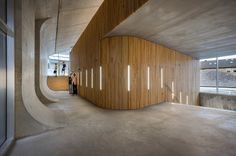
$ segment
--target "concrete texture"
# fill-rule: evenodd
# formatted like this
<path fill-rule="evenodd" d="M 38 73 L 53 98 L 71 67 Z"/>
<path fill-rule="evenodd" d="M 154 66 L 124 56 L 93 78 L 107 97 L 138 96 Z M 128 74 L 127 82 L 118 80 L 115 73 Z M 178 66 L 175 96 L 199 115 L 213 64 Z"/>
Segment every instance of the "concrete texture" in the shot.
<path fill-rule="evenodd" d="M 15 124 L 16 125 L 15 132 L 15 137 L 18 138 L 39 133 L 52 128 L 64 126 L 66 120 L 63 112 L 58 110 L 56 111 L 50 109 L 43 104 L 41 102 L 37 96 L 35 90 L 35 59 L 35 52 L 34 54 L 35 46 L 34 42 L 35 36 L 35 26 L 34 1 L 28 0 L 17 0 L 15 6 L 15 27 L 16 25 L 15 34 L 15 70 L 16 74 L 15 79 Z"/>
<path fill-rule="evenodd" d="M 50 99 L 45 92 L 42 92 L 41 85 L 39 84 L 42 84 L 41 79 L 42 75 L 40 74 L 41 68 L 40 61 L 41 63 L 41 41 L 40 43 L 41 37 L 41 33 L 42 27 L 44 24 L 48 19 L 47 17 L 46 19 L 42 19 L 38 20 L 35 21 L 35 88 L 36 94 L 39 98 L 42 103 L 45 104 L 49 104 L 55 102 L 52 98 Z"/>
<path fill-rule="evenodd" d="M 43 38 L 46 40 L 46 45 L 48 53 L 65 53 L 69 54 L 69 53 L 84 30 L 100 6 L 102 4 L 103 0 L 61 0 L 35 0 L 36 6 L 36 19 L 41 19 L 50 17 L 51 20 L 46 23 L 46 27 L 47 37 Z M 60 2 L 58 26 L 58 33 L 57 30 L 57 26 L 58 6 L 58 2 Z M 55 43 L 56 39 L 58 41 Z"/>
<path fill-rule="evenodd" d="M 159 0 L 149 0 L 146 4 L 113 30 L 108 36 L 125 35 L 131 35 L 149 40 L 192 56 L 198 58 L 205 58 L 230 55 L 236 54 L 235 50 L 236 46 L 235 42 L 236 40 L 236 0 Z"/>
<path fill-rule="evenodd" d="M 40 37 L 39 41 L 40 45 L 40 68 L 39 66 L 40 74 L 40 78 L 36 86 L 37 95 L 38 95 L 43 103 L 47 104 L 54 101 L 58 101 L 57 97 L 55 92 L 48 88 L 47 83 L 48 58 L 48 56 L 57 53 L 63 54 L 64 53 L 69 54 L 72 47 L 78 39 L 103 1 L 104 0 L 72 0 L 68 1 L 64 0 L 35 0 L 35 13 L 36 19 L 41 20 L 47 18 L 48 20 L 44 22 L 40 30 L 36 30 L 36 32 L 40 31 Z M 58 23 L 58 32 L 56 37 L 57 22 L 58 10 L 58 2 L 61 2 Z M 39 82 L 39 87 L 37 86 Z"/>
<path fill-rule="evenodd" d="M 46 130 L 64 126 L 66 122 L 66 119 L 62 111 L 49 109 L 45 104 L 58 100 L 55 92 L 49 89 L 47 85 L 47 73 L 48 55 L 55 53 L 55 43 L 55 38 L 54 34 L 56 27 L 57 6 L 58 0 L 46 1 L 48 0 L 43 1 L 17 0 L 15 6 L 15 25 L 16 29 L 15 34 L 15 57 L 17 58 L 15 63 L 16 71 L 16 92 L 15 90 L 16 97 L 15 101 L 16 109 L 16 121 L 15 137 L 19 138 L 40 133 Z M 80 1 L 79 5 L 80 5 L 86 8 L 76 8 L 78 1 L 69 1 L 71 2 L 62 1 L 62 8 L 63 13 L 73 12 L 74 11 L 83 9 L 92 11 L 89 9 L 85 9 L 92 4 L 96 4 L 101 2 L 91 0 L 93 1 Z M 43 19 L 51 17 L 43 23 L 38 24 L 36 19 Z M 81 21 L 79 19 L 75 21 Z M 72 23 L 68 22 L 66 23 L 70 24 Z M 34 48 L 36 43 L 36 49 Z M 64 37 L 65 41 L 66 37 Z"/>
<path fill-rule="evenodd" d="M 221 109 L 232 110 L 236 111 L 236 96 L 230 95 L 217 94 L 211 93 L 200 93 L 200 105 L 205 107 L 209 107 Z"/>
<path fill-rule="evenodd" d="M 133 155 L 138 156 L 154 156 L 158 155 L 163 156 L 227 156 L 235 156 L 236 152 L 236 112 L 204 108 L 186 105 L 165 103 L 149 107 L 139 110 L 121 111 L 107 110 L 101 109 L 86 101 L 78 97 L 68 97 L 58 103 L 49 106 L 53 109 L 63 109 L 67 115 L 69 122 L 67 127 L 37 135 L 17 140 L 13 148 L 8 156 L 75 156 L 77 155 L 82 156 L 122 156 L 129 156 Z"/>
<path fill-rule="evenodd" d="M 35 56 L 35 66 L 36 76 L 35 83 L 36 91 L 37 95 L 42 102 L 43 103 L 45 104 L 49 104 L 55 102 L 59 100 L 56 95 L 57 93 L 50 89 L 47 84 L 48 70 L 48 61 L 49 55 L 53 53 L 54 52 L 49 50 L 47 46 L 48 44 L 46 39 L 49 37 L 47 32 L 49 23 L 52 22 L 53 18 L 45 18 L 47 19 L 42 19 L 36 20 L 36 31 L 35 29 L 36 34 L 35 41 L 36 45 L 35 46 L 35 51 L 36 55 Z M 42 24 L 42 21 L 46 21 L 44 22 Z"/>
<path fill-rule="evenodd" d="M 39 58 L 38 58 L 40 62 L 39 63 L 39 76 L 40 74 L 39 81 L 39 88 L 43 95 L 48 99 L 52 101 L 58 101 L 57 97 L 54 95 L 57 94 L 53 91 L 48 88 L 47 83 L 48 61 L 49 55 L 50 55 L 55 52 L 53 51 L 49 51 L 52 49 L 48 48 L 48 43 L 49 45 L 47 38 L 49 37 L 47 31 L 50 27 L 49 23 L 52 22 L 53 18 L 49 18 L 42 26 L 40 32 L 40 53 Z"/>

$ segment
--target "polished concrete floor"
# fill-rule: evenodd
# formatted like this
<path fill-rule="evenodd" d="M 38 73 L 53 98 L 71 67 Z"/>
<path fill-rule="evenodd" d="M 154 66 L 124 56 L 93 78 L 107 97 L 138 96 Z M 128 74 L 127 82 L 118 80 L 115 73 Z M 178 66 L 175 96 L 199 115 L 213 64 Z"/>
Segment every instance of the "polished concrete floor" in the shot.
<path fill-rule="evenodd" d="M 63 109 L 66 113 L 69 121 L 68 126 L 41 134 L 17 140 L 12 150 L 9 155 L 12 156 L 158 156 L 236 156 L 236 112 L 225 111 L 221 110 L 203 108 L 184 105 L 167 103 L 156 105 L 140 110 L 123 111 L 105 110 L 101 109 L 86 101 L 78 97 L 73 97 L 68 99 L 64 98 L 58 103 L 49 106 L 51 107 Z"/>

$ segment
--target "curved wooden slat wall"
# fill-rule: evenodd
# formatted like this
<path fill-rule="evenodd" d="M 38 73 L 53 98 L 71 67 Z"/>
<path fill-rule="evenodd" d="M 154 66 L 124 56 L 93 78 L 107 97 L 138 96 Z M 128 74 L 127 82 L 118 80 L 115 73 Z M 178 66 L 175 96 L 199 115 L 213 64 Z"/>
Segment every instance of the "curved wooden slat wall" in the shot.
<path fill-rule="evenodd" d="M 84 31 L 75 45 L 72 50 L 71 57 L 71 70 L 76 71 L 78 70 L 79 63 L 78 58 L 78 51 L 81 51 L 87 54 L 88 57 L 90 57 L 89 60 L 85 60 L 87 61 L 85 62 L 91 66 L 100 64 L 99 57 L 100 45 L 100 41 L 111 31 L 118 25 L 134 12 L 148 1 L 149 0 L 104 0 L 104 1 Z M 86 63 L 81 63 L 84 64 Z"/>
<path fill-rule="evenodd" d="M 109 38 L 105 38 L 101 42 L 100 61 L 100 65 L 91 67 L 87 64 L 80 64 L 82 75 L 82 86 L 79 86 L 79 95 L 85 98 L 100 107 L 111 109 L 136 109 L 155 104 L 168 101 L 169 102 L 186 103 L 196 105 L 198 105 L 198 91 L 199 81 L 198 77 L 199 65 L 199 61 L 188 56 L 175 51 L 156 44 L 142 39 L 133 37 L 113 37 Z M 131 71 L 131 90 L 128 91 L 127 87 L 128 74 L 127 76 L 128 65 L 130 65 Z M 80 62 L 85 62 L 90 60 L 86 53 L 79 53 L 79 58 Z M 99 81 L 99 66 L 102 66 L 102 90 L 100 90 Z M 150 67 L 150 90 L 147 89 L 147 68 Z M 91 68 L 93 68 L 94 73 L 94 87 L 91 89 Z M 161 89 L 161 68 L 163 68 L 164 74 L 164 80 L 163 78 L 164 87 Z M 174 99 L 172 99 L 172 82 L 174 82 Z M 86 76 L 85 72 L 87 69 L 87 87 L 85 86 L 86 82 Z M 182 99 L 180 96 L 181 93 Z"/>
<path fill-rule="evenodd" d="M 54 91 L 67 91 L 69 90 L 68 77 L 69 76 L 48 76 L 47 79 L 47 84 L 49 88 L 50 89 Z"/>
<path fill-rule="evenodd" d="M 193 104 L 198 105 L 199 69 L 198 62 L 190 57 L 147 41 L 133 37 L 120 37 L 104 38 L 107 34 L 140 7 L 149 0 L 104 0 L 104 2 L 101 6 L 72 50 L 71 57 L 71 69 L 77 73 L 80 68 L 82 73 L 82 86 L 78 86 L 79 95 L 87 99 L 100 107 L 114 109 L 135 109 L 166 101 L 172 101 L 170 90 L 172 80 L 175 80 L 175 89 L 176 95 L 173 101 L 177 102 L 179 101 L 177 93 L 182 92 L 182 104 L 187 99 L 183 98 L 187 95 L 189 96 L 189 104 Z M 127 90 L 127 65 L 130 64 L 132 73 L 131 90 L 129 93 Z M 151 71 L 151 87 L 150 91 L 147 91 L 146 87 L 146 70 L 148 64 Z M 160 70 L 161 66 L 165 71 L 165 85 L 164 89 L 160 89 Z M 99 82 L 99 66 L 102 66 L 103 70 L 103 89 L 100 91 Z M 91 69 L 93 69 L 94 80 L 93 84 L 93 88 L 91 88 Z M 85 86 L 85 75 L 86 69 L 88 74 L 88 87 Z"/>

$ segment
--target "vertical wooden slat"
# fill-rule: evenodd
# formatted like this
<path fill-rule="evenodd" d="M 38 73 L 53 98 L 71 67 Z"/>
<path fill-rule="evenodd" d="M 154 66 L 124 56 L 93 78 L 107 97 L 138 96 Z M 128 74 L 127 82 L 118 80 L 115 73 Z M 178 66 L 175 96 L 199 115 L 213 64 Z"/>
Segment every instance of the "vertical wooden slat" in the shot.
<path fill-rule="evenodd" d="M 79 86 L 79 94 L 90 101 L 103 108 L 116 109 L 138 109 L 152 104 L 156 104 L 167 101 L 172 102 L 180 102 L 179 94 L 182 93 L 182 103 L 186 103 L 186 97 L 187 95 L 189 104 L 198 105 L 199 81 L 199 62 L 190 57 L 175 51 L 156 44 L 139 38 L 131 37 L 112 37 L 101 40 L 101 44 L 95 44 L 95 47 L 99 49 L 99 53 L 93 53 L 93 47 L 86 47 L 86 41 L 81 41 L 81 49 L 73 48 L 81 52 L 74 56 L 79 57 L 77 65 L 77 69 L 80 68 L 83 73 L 83 86 Z M 131 68 L 131 89 L 128 93 L 127 86 L 127 68 L 129 64 Z M 100 91 L 99 84 L 99 66 L 102 65 L 103 77 L 103 86 L 102 91 Z M 147 67 L 150 66 L 150 91 L 147 90 Z M 172 101 L 171 94 L 171 84 L 173 80 L 175 84 L 175 99 Z M 94 71 L 94 88 L 91 90 L 91 78 L 90 71 L 92 67 Z M 88 87 L 85 86 L 86 77 L 85 73 L 86 69 L 88 72 Z M 161 67 L 163 70 L 163 90 L 161 87 Z M 95 42 L 96 39 L 91 39 L 92 43 Z M 87 55 L 82 51 L 88 51 Z M 94 26 L 93 29 L 97 29 Z"/>

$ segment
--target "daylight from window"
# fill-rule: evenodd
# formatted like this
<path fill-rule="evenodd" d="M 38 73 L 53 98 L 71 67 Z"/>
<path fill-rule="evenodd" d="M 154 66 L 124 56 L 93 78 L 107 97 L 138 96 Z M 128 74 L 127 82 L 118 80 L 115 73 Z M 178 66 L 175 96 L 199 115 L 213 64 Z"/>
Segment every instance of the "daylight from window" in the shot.
<path fill-rule="evenodd" d="M 69 63 L 70 63 L 69 59 L 69 55 L 58 54 L 54 54 L 50 56 L 49 55 L 48 64 L 48 76 L 68 76 L 69 72 Z"/>
<path fill-rule="evenodd" d="M 220 57 L 205 59 L 200 60 L 200 64 L 201 68 L 200 73 L 200 91 L 203 92 L 219 93 L 222 94 L 236 95 L 236 55 L 232 55 L 230 56 Z"/>

